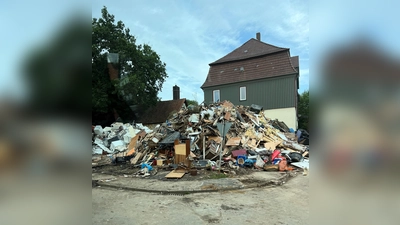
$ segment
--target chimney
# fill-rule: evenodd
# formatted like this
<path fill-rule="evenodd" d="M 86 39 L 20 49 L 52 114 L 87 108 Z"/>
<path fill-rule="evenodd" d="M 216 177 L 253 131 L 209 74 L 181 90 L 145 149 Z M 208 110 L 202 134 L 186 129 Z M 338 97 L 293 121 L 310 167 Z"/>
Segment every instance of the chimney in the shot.
<path fill-rule="evenodd" d="M 256 39 L 259 41 L 261 41 L 260 32 L 257 32 L 256 35 Z"/>
<path fill-rule="evenodd" d="M 107 56 L 108 69 L 109 73 L 110 80 L 118 79 L 119 77 L 119 71 L 117 67 L 117 66 L 119 62 L 119 54 L 117 53 L 108 53 Z"/>
<path fill-rule="evenodd" d="M 173 100 L 177 100 L 180 99 L 180 88 L 176 85 L 174 86 L 173 87 Z"/>

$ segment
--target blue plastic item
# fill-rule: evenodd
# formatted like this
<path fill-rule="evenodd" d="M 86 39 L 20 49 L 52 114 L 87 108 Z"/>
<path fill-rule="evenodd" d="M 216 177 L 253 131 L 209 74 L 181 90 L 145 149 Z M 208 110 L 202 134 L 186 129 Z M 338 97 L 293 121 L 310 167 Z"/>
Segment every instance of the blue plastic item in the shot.
<path fill-rule="evenodd" d="M 244 166 L 253 166 L 254 164 L 255 162 L 256 164 L 256 160 L 252 159 L 248 159 L 246 160 L 245 161 Z"/>
<path fill-rule="evenodd" d="M 272 164 L 276 165 L 277 164 L 281 161 L 281 158 L 277 158 L 273 160 Z"/>
<path fill-rule="evenodd" d="M 150 171 L 153 169 L 152 166 L 151 166 L 148 164 L 142 164 L 141 167 L 142 170 L 144 167 L 147 167 L 149 172 Z"/>
<path fill-rule="evenodd" d="M 293 128 L 291 128 L 289 129 L 290 133 L 294 133 L 295 132 Z"/>
<path fill-rule="evenodd" d="M 237 155 L 236 165 L 238 165 L 242 167 L 243 167 L 247 159 L 247 156 L 245 155 L 239 155 L 238 157 Z M 239 161 L 243 162 L 243 164 L 239 163 Z"/>

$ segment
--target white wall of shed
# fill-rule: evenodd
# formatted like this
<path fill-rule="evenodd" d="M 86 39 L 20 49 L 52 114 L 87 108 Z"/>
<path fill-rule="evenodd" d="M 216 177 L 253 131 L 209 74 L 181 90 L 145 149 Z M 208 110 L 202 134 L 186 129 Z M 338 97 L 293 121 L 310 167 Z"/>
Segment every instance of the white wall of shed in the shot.
<path fill-rule="evenodd" d="M 289 107 L 291 108 L 286 108 L 274 109 L 264 110 L 264 115 L 268 118 L 273 119 L 271 120 L 278 119 L 279 121 L 283 121 L 289 128 L 294 128 L 292 129 L 297 130 L 298 125 L 296 113 L 296 108 L 294 107 Z"/>

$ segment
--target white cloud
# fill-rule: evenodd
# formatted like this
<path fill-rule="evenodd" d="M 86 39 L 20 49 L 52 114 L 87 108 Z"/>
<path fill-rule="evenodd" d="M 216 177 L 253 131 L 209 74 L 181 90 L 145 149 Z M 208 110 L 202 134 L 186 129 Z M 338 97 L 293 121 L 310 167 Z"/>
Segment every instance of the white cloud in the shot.
<path fill-rule="evenodd" d="M 303 1 L 279 2 L 272 4 L 265 1 L 252 0 L 245 3 L 241 1 L 195 1 L 190 2 L 160 1 L 120 1 L 94 1 L 92 9 L 93 17 L 97 18 L 101 16 L 100 12 L 103 5 L 107 6 L 109 13 L 115 15 L 115 20 L 122 20 L 136 38 L 138 44 L 147 43 L 161 56 L 161 60 L 167 64 L 167 72 L 169 76 L 163 86 L 163 91 L 158 95 L 164 100 L 172 99 L 172 88 L 175 84 L 180 86 L 182 98 L 193 99 L 196 94 L 199 102 L 203 101 L 204 95 L 200 87 L 206 78 L 209 68 L 208 64 L 224 56 L 251 38 L 255 37 L 255 32 L 261 32 L 262 40 L 278 46 L 291 48 L 291 55 L 300 55 L 300 68 L 308 70 L 308 61 L 301 60 L 302 56 L 308 58 L 308 3 Z M 304 84 L 308 88 L 308 81 Z"/>

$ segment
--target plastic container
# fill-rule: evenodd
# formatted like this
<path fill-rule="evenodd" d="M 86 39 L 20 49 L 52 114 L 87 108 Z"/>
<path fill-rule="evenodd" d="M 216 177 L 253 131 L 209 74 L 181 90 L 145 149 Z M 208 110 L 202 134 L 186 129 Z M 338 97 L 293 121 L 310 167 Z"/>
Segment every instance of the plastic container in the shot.
<path fill-rule="evenodd" d="M 236 165 L 243 166 L 244 166 L 245 162 L 247 158 L 245 155 L 239 155 L 237 158 Z"/>
<path fill-rule="evenodd" d="M 197 174 L 197 169 L 192 169 L 191 171 L 190 169 L 190 173 L 192 176 L 196 176 Z"/>
<path fill-rule="evenodd" d="M 280 154 L 280 150 L 276 150 L 272 153 L 271 157 L 271 161 L 275 161 L 273 160 Z"/>

